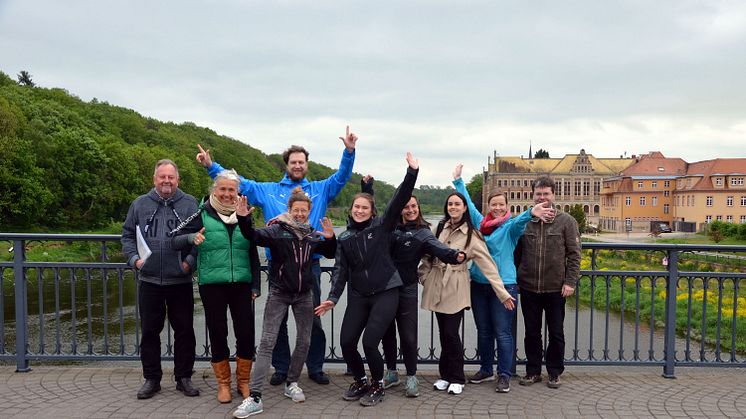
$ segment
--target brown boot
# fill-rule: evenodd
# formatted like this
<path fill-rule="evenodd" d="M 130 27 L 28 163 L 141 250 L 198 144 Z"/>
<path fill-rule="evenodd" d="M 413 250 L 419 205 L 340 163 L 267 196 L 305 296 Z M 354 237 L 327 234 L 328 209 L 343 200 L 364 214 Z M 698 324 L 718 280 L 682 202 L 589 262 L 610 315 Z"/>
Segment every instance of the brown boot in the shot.
<path fill-rule="evenodd" d="M 236 357 L 236 373 L 237 391 L 241 396 L 244 400 L 249 397 L 249 385 L 250 381 L 252 364 L 252 360 L 245 359 Z"/>
<path fill-rule="evenodd" d="M 230 388 L 231 386 L 231 371 L 228 359 L 215 363 L 211 363 L 212 367 L 214 371 L 217 383 L 217 398 L 220 403 L 230 403 L 232 399 Z"/>

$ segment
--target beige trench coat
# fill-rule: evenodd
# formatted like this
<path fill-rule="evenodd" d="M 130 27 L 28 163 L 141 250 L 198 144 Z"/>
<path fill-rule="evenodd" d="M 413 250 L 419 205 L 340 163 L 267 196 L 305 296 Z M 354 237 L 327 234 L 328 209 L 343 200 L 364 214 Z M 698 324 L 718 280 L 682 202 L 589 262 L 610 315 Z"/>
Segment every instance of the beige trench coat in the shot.
<path fill-rule="evenodd" d="M 431 311 L 448 314 L 452 314 L 471 306 L 470 293 L 470 277 L 466 261 L 458 265 L 445 264 L 436 258 L 432 261 L 429 256 L 425 256 L 418 270 L 418 276 L 423 288 L 421 307 Z M 450 221 L 447 221 L 438 239 L 452 248 L 462 250 L 466 253 L 468 262 L 470 260 L 477 265 L 487 278 L 500 301 L 503 302 L 511 296 L 505 289 L 495 263 L 490 254 L 484 241 L 473 232 L 469 248 L 465 248 L 468 228 L 465 223 L 453 231 Z"/>

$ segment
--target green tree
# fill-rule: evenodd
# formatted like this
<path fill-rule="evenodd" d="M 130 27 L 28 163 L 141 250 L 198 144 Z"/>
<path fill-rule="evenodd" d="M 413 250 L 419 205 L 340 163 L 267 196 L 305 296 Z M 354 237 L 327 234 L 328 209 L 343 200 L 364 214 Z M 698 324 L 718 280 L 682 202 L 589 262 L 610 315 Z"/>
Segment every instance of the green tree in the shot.
<path fill-rule="evenodd" d="M 466 186 L 468 192 L 472 201 L 478 210 L 479 209 L 481 211 L 483 203 L 482 195 L 483 191 L 483 177 L 481 173 L 480 173 L 473 176 L 472 178 Z"/>
<path fill-rule="evenodd" d="M 36 86 L 32 79 L 32 77 L 30 73 L 24 70 L 23 70 L 17 75 L 18 83 L 24 86 L 32 87 Z"/>
<path fill-rule="evenodd" d="M 541 159 L 550 158 L 548 151 L 547 151 L 543 149 L 538 149 L 534 154 L 533 158 L 536 159 Z"/>
<path fill-rule="evenodd" d="M 570 209 L 569 213 L 576 221 L 578 225 L 579 232 L 581 233 L 585 232 L 586 222 L 586 216 L 583 210 L 583 207 L 579 204 L 574 204 Z"/>

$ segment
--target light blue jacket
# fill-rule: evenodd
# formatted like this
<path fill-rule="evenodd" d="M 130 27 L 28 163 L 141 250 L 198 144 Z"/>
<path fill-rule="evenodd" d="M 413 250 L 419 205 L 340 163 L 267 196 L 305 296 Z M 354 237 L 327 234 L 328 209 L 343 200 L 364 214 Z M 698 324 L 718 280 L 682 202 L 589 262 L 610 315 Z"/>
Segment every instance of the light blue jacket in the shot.
<path fill-rule="evenodd" d="M 531 219 L 531 214 L 530 210 L 526 210 L 515 217 L 508 220 L 489 235 L 484 236 L 488 249 L 498 268 L 499 273 L 505 285 L 517 284 L 516 268 L 514 262 L 514 251 L 517 244 L 524 231 L 527 224 Z M 463 180 L 460 178 L 452 182 L 456 190 L 465 196 L 471 218 L 477 229 L 484 217 L 475 206 L 471 200 Z M 486 278 L 474 263 L 470 269 L 471 279 L 476 282 L 484 284 L 490 284 Z"/>
<path fill-rule="evenodd" d="M 338 170 L 327 179 L 316 181 L 309 181 L 305 177 L 299 181 L 293 181 L 285 174 L 281 182 L 258 182 L 241 177 L 240 191 L 242 195 L 246 196 L 250 204 L 262 208 L 266 222 L 287 211 L 287 203 L 292 191 L 295 187 L 300 186 L 312 201 L 312 207 L 309 217 L 310 224 L 317 230 L 321 230 L 320 219 L 325 216 L 328 203 L 332 201 L 346 185 L 351 176 L 356 152 L 349 153 L 345 148 Z M 208 173 L 213 179 L 225 169 L 214 161 L 208 169 Z M 266 254 L 269 258 L 269 248 Z"/>

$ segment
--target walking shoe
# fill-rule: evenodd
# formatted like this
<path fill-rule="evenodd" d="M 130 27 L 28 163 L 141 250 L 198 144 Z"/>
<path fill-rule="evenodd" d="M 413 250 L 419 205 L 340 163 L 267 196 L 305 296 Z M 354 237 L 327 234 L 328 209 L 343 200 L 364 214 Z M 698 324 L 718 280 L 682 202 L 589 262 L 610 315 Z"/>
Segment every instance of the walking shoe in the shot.
<path fill-rule="evenodd" d="M 353 382 L 343 396 L 343 400 L 352 401 L 358 400 L 364 395 L 370 391 L 370 386 L 366 378 L 361 380 L 357 380 Z"/>
<path fill-rule="evenodd" d="M 370 387 L 369 391 L 364 395 L 360 398 L 360 404 L 364 406 L 373 406 L 383 401 L 385 397 L 385 391 L 383 385 L 379 382 L 374 382 Z"/>
<path fill-rule="evenodd" d="M 450 384 L 449 382 L 441 379 L 438 379 L 433 385 L 434 390 L 440 391 L 444 391 L 447 390 Z"/>
<path fill-rule="evenodd" d="M 388 389 L 389 388 L 400 384 L 400 382 L 397 370 L 387 370 L 385 375 L 384 376 L 383 381 L 383 385 L 384 389 Z"/>
<path fill-rule="evenodd" d="M 291 398 L 294 402 L 299 403 L 305 401 L 305 396 L 303 390 L 298 386 L 297 382 L 293 382 L 285 385 L 284 390 L 284 395 L 289 398 Z"/>
<path fill-rule="evenodd" d="M 552 376 L 550 375 L 547 385 L 549 388 L 556 389 L 560 388 L 561 384 L 560 377 L 558 376 Z"/>
<path fill-rule="evenodd" d="M 309 374 L 309 378 L 313 381 L 320 385 L 328 385 L 330 382 L 328 375 L 322 371 L 313 374 Z"/>
<path fill-rule="evenodd" d="M 194 387 L 192 381 L 190 377 L 184 377 L 177 380 L 176 385 L 176 390 L 182 392 L 185 396 L 192 397 L 199 396 L 200 393 L 199 390 Z"/>
<path fill-rule="evenodd" d="M 252 415 L 258 414 L 263 412 L 263 404 L 261 398 L 258 396 L 250 396 L 244 400 L 235 410 L 233 414 L 234 417 L 239 419 L 246 418 Z"/>
<path fill-rule="evenodd" d="M 448 393 L 451 394 L 455 395 L 459 395 L 462 393 L 464 385 L 463 384 L 451 383 L 448 387 Z"/>
<path fill-rule="evenodd" d="M 137 394 L 137 399 L 147 399 L 152 398 L 155 394 L 161 390 L 160 381 L 156 379 L 146 379 L 145 381 L 139 390 Z"/>
<path fill-rule="evenodd" d="M 508 393 L 510 390 L 510 378 L 507 376 L 501 375 L 498 379 L 496 388 L 496 392 L 501 393 Z"/>
<path fill-rule="evenodd" d="M 536 374 L 538 375 L 526 375 L 520 378 L 519 383 L 520 385 L 525 386 L 529 386 L 535 383 L 541 382 L 542 378 L 540 374 Z"/>
<path fill-rule="evenodd" d="M 469 383 L 479 384 L 483 382 L 491 381 L 495 381 L 495 377 L 493 373 L 487 374 L 480 370 L 469 378 Z"/>
<path fill-rule="evenodd" d="M 412 375 L 407 377 L 405 385 L 405 393 L 406 397 L 418 397 L 419 395 L 418 386 L 419 382 L 416 376 Z"/>
<path fill-rule="evenodd" d="M 282 373 L 276 372 L 271 376 L 270 381 L 270 385 L 276 386 L 277 385 L 285 383 L 287 379 L 287 375 Z"/>

